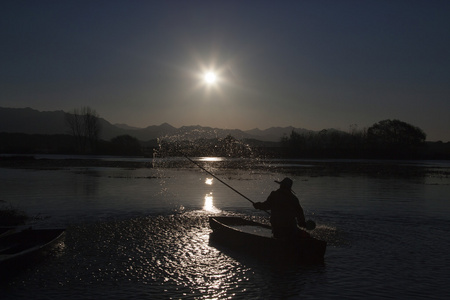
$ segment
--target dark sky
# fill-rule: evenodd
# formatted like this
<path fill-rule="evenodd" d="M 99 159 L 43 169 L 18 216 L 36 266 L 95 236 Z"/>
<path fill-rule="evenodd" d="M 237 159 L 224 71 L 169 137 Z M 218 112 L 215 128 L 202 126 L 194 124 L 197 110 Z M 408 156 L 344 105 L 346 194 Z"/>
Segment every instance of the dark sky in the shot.
<path fill-rule="evenodd" d="M 384 119 L 398 119 L 422 128 L 431 140 L 450 141 L 450 1 L 335 1 L 110 1 L 4 1 L 0 2 L 0 107 L 31 107 L 42 111 L 66 110 L 88 105 L 110 122 L 140 127 L 168 123 L 174 126 L 198 125 L 234 129 L 268 128 L 274 126 L 293 126 L 316 130 L 335 128 L 347 131 L 354 123 L 361 129 Z M 220 80 L 213 86 L 205 86 L 200 75 L 207 69 L 216 71 Z"/>

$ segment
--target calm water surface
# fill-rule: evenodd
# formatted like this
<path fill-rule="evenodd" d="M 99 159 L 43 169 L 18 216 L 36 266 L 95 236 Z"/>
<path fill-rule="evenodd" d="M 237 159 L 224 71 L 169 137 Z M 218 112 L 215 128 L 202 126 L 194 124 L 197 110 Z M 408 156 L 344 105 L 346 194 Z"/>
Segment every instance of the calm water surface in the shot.
<path fill-rule="evenodd" d="M 447 163 L 417 163 L 422 168 L 437 168 L 444 171 L 421 176 L 389 177 L 363 173 L 343 176 L 302 176 L 301 168 L 310 167 L 304 161 L 298 164 L 295 174 L 281 173 L 276 167 L 284 162 L 277 161 L 270 170 L 233 169 L 209 168 L 212 172 L 254 201 L 263 201 L 277 185 L 272 180 L 290 176 L 294 181 L 294 187 L 308 218 L 314 219 L 319 226 L 312 235 L 329 242 L 324 264 L 316 266 L 276 266 L 210 243 L 209 236 L 208 215 L 240 215 L 267 222 L 267 215 L 254 210 L 249 202 L 198 168 L 165 168 L 163 163 L 152 168 L 125 169 L 121 168 L 71 168 L 47 170 L 33 170 L 0 168 L 0 199 L 38 218 L 31 223 L 36 227 L 67 227 L 65 239 L 46 259 L 0 284 L 0 299 L 289 299 L 381 299 L 447 299 L 450 294 L 449 252 L 450 246 L 450 181 Z"/>

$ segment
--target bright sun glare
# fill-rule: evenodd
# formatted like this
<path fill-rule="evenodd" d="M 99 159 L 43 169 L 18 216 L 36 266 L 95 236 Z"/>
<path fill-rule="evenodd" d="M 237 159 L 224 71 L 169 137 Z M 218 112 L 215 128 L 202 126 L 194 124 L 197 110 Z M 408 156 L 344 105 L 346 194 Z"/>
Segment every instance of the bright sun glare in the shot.
<path fill-rule="evenodd" d="M 215 84 L 217 81 L 217 76 L 213 71 L 209 71 L 205 73 L 204 72 L 203 78 L 204 82 L 209 85 Z"/>

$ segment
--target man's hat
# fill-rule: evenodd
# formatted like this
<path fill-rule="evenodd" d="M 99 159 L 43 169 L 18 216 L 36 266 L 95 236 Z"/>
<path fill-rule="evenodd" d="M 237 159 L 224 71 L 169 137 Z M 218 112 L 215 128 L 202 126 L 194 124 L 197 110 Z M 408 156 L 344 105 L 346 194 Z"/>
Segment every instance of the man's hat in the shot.
<path fill-rule="evenodd" d="M 287 188 L 287 189 L 291 189 L 293 184 L 293 181 L 289 178 L 288 177 L 284 178 L 281 182 L 279 181 L 274 181 L 279 184 L 280 184 L 280 187 Z"/>

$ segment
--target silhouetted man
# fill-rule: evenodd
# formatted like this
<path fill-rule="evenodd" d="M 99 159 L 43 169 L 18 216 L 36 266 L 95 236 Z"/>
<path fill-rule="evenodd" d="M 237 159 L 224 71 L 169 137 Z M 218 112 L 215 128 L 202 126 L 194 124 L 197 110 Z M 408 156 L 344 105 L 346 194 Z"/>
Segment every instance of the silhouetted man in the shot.
<path fill-rule="evenodd" d="M 275 181 L 280 184 L 280 188 L 274 192 L 273 190 L 265 202 L 259 202 L 252 204 L 256 209 L 267 210 L 271 211 L 270 221 L 272 226 L 272 231 L 275 238 L 292 238 L 301 232 L 297 226 L 304 227 L 306 226 L 304 214 L 303 210 L 299 202 L 299 200 L 293 193 L 291 189 L 294 182 L 289 178 L 284 178 L 281 182 Z"/>

